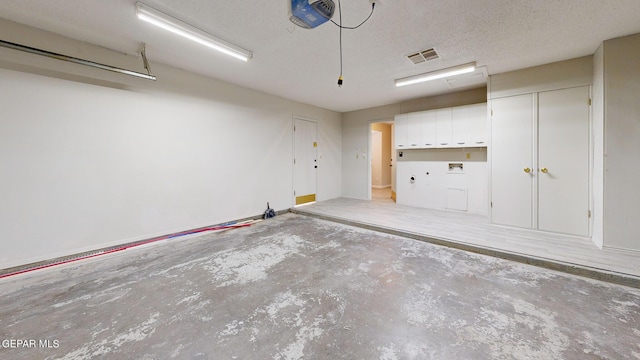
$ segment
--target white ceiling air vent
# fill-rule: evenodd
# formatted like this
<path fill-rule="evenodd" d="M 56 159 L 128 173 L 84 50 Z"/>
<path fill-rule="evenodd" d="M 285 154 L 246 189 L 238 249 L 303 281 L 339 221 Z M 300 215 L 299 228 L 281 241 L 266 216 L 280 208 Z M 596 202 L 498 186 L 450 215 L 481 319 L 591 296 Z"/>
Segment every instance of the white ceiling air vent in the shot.
<path fill-rule="evenodd" d="M 408 55 L 407 58 L 413 62 L 415 64 L 419 64 L 428 61 L 437 59 L 440 57 L 439 55 L 434 48 L 431 48 L 424 50 Z"/>

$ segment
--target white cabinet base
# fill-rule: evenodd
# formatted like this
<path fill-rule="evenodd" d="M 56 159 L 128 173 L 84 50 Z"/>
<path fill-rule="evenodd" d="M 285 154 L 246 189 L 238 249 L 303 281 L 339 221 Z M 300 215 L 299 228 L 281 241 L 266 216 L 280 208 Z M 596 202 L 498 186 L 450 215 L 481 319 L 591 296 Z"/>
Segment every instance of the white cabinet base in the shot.
<path fill-rule="evenodd" d="M 487 163 L 483 161 L 476 161 L 464 162 L 464 173 L 452 174 L 449 170 L 449 161 L 399 161 L 397 165 L 396 192 L 396 199 L 398 204 L 431 209 L 449 209 L 484 215 L 488 215 L 488 204 Z"/>
<path fill-rule="evenodd" d="M 467 188 L 447 188 L 447 204 L 446 209 L 466 211 L 468 210 L 467 195 Z"/>

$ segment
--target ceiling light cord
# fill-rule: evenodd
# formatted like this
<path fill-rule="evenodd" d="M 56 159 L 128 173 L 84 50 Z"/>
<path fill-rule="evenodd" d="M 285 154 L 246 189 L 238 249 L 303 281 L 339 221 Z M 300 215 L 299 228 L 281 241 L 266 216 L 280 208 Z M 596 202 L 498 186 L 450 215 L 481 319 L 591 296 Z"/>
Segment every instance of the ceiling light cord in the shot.
<path fill-rule="evenodd" d="M 340 19 L 340 24 L 336 23 L 335 21 L 331 20 L 331 22 L 337 26 L 342 29 L 353 30 L 358 28 L 368 21 L 371 17 L 374 11 L 375 5 L 375 1 L 372 5 L 371 11 L 367 18 L 360 23 L 359 25 L 352 27 L 342 26 L 342 22 Z M 339 9 L 340 7 L 340 1 L 338 1 L 339 5 Z"/>
<path fill-rule="evenodd" d="M 372 1 L 371 11 L 367 18 L 362 21 L 359 25 L 352 27 L 343 26 L 342 22 L 341 1 L 339 0 L 338 1 L 339 23 L 334 22 L 336 21 L 331 20 L 332 23 L 339 27 L 339 31 L 340 45 L 339 43 L 340 51 L 340 73 L 337 84 L 340 88 L 343 84 L 343 55 L 342 34 L 342 30 L 345 29 L 349 30 L 353 30 L 358 28 L 368 21 L 371 17 L 374 11 L 376 2 Z"/>
<path fill-rule="evenodd" d="M 343 83 L 343 56 L 342 35 L 342 28 L 343 30 L 342 23 L 341 2 L 338 0 L 339 18 L 340 23 L 339 28 L 339 34 L 340 62 L 340 74 L 337 83 L 339 87 L 341 87 Z"/>

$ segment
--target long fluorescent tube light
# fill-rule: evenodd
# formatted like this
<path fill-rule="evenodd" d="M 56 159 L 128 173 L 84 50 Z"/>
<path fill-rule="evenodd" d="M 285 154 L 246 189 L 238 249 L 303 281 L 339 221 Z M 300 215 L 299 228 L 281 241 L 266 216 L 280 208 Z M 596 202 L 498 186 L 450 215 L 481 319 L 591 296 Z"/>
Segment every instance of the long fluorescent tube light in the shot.
<path fill-rule="evenodd" d="M 474 72 L 476 68 L 475 67 L 475 62 L 465 64 L 435 71 L 417 75 L 399 79 L 398 78 L 395 82 L 396 87 L 398 87 L 420 83 L 449 77 L 462 74 Z"/>
<path fill-rule="evenodd" d="M 244 61 L 247 61 L 253 57 L 253 53 L 250 51 L 237 46 L 194 27 L 168 15 L 137 1 L 136 6 L 136 14 L 138 18 L 142 20 L 203 45 L 211 48 Z"/>

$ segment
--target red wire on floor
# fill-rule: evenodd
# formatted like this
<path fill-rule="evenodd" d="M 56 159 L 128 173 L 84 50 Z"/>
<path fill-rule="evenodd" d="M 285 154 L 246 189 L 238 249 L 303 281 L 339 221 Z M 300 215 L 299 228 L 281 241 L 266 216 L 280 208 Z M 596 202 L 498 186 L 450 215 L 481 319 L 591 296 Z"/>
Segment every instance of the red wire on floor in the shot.
<path fill-rule="evenodd" d="M 117 247 L 112 249 L 101 251 L 101 252 L 80 257 L 56 262 L 31 268 L 20 270 L 0 275 L 0 279 L 44 269 L 75 262 L 92 258 L 121 251 L 139 246 L 148 244 L 160 241 L 203 232 L 245 227 L 252 225 L 252 223 L 243 223 L 245 224 L 240 224 L 216 226 L 181 232 L 169 235 L 162 236 L 130 244 Z"/>

